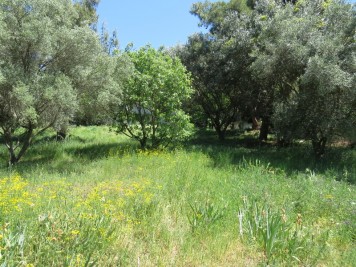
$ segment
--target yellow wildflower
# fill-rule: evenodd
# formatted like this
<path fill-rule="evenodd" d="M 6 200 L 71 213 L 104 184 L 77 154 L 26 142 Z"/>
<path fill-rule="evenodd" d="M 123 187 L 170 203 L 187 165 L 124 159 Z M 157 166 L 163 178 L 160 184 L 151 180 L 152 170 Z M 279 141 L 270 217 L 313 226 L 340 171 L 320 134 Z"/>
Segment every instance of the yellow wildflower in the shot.
<path fill-rule="evenodd" d="M 21 212 L 23 207 L 33 205 L 31 200 L 33 196 L 27 191 L 28 182 L 23 179 L 18 175 L 13 175 L 15 176 L 0 179 L 0 209 L 4 214 L 8 214 L 14 212 Z"/>
<path fill-rule="evenodd" d="M 72 230 L 71 233 L 74 237 L 75 236 L 79 235 L 80 231 L 78 230 Z"/>

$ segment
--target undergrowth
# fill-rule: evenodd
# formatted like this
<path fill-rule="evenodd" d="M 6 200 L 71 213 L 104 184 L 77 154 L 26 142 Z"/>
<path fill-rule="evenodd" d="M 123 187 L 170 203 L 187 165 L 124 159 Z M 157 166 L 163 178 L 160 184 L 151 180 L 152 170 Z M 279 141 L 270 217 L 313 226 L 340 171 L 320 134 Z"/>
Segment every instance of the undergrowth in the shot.
<path fill-rule="evenodd" d="M 206 144 L 197 144 L 171 151 L 141 151 L 127 139 L 110 132 L 104 127 L 80 127 L 72 129 L 69 140 L 58 143 L 53 141 L 50 133 L 37 140 L 24 160 L 10 170 L 4 163 L 0 170 L 0 266 L 267 266 L 353 266 L 355 260 L 356 222 L 356 211 L 355 186 L 350 182 L 355 174 L 351 151 L 341 152 L 340 162 L 333 162 L 333 157 L 318 165 L 301 157 L 303 148 L 283 150 L 279 159 L 276 151 L 253 147 Z M 5 150 L 0 150 L 1 157 L 5 156 Z M 290 160 L 300 160 L 294 164 Z"/>

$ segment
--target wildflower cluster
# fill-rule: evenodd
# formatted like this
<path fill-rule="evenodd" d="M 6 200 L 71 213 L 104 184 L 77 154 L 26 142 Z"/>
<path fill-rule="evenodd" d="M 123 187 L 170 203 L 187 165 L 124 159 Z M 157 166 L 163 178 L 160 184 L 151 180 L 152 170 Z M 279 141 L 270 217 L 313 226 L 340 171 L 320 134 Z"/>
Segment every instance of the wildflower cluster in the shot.
<path fill-rule="evenodd" d="M 153 195 L 152 189 L 154 189 L 154 187 L 148 179 L 142 179 L 144 180 L 127 183 L 120 181 L 105 181 L 87 189 L 82 190 L 80 197 L 76 200 L 75 207 L 78 211 L 80 211 L 83 217 L 92 218 L 103 215 L 112 219 L 115 221 L 124 221 L 129 222 L 133 220 L 133 217 L 138 217 L 137 210 L 142 209 L 143 210 L 151 204 Z"/>
<path fill-rule="evenodd" d="M 4 216 L 13 213 L 20 212 L 26 207 L 32 206 L 34 205 L 33 201 L 34 195 L 29 192 L 28 187 L 28 182 L 26 181 L 18 175 L 13 176 L 0 179 L 0 214 Z"/>
<path fill-rule="evenodd" d="M 108 180 L 97 183 L 73 183 L 64 178 L 33 184 L 23 179 L 18 174 L 12 177 L 0 179 L 0 265 L 13 266 L 20 262 L 25 262 L 22 256 L 29 247 L 25 244 L 30 244 L 41 247 L 41 253 L 51 255 L 51 258 L 60 260 L 66 257 L 68 266 L 84 266 L 86 262 L 91 262 L 90 257 L 98 257 L 96 251 L 105 249 L 117 239 L 121 231 L 132 230 L 147 218 L 154 205 L 154 197 L 156 189 L 160 188 L 149 179 L 143 178 L 132 181 Z M 41 259 L 33 255 L 27 257 L 26 263 L 31 262 L 41 265 Z M 31 236 L 31 242 L 28 241 Z"/>
<path fill-rule="evenodd" d="M 42 199 L 42 203 L 55 200 L 63 200 L 61 201 L 67 200 L 67 199 L 71 194 L 71 189 L 73 185 L 70 183 L 65 179 L 59 179 L 61 180 L 57 180 L 45 182 L 35 187 L 34 190 L 35 191 L 37 196 Z"/>

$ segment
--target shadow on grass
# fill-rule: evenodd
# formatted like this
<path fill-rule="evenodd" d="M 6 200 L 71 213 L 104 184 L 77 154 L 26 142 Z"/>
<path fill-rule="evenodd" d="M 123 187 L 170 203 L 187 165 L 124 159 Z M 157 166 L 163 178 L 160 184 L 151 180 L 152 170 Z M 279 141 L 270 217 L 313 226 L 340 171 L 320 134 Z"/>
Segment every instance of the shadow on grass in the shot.
<path fill-rule="evenodd" d="M 223 142 L 219 141 L 213 131 L 199 131 L 195 136 L 185 143 L 184 150 L 191 151 L 199 151 L 207 155 L 212 159 L 213 167 L 218 168 L 228 168 L 232 166 L 237 166 L 244 162 L 251 162 L 252 164 L 259 162 L 263 165 L 282 170 L 288 176 L 297 172 L 301 172 L 305 173 L 307 168 L 337 180 L 346 180 L 351 183 L 356 184 L 356 150 L 348 148 L 329 148 L 327 155 L 318 162 L 314 157 L 310 145 L 306 144 L 296 144 L 290 147 L 284 148 L 278 148 L 272 143 L 267 143 L 261 146 L 257 139 L 256 133 L 252 132 L 241 137 L 238 133 L 232 131 L 227 133 L 227 139 Z M 22 173 L 40 168 L 48 171 L 61 173 L 76 172 L 83 172 L 94 161 L 113 156 L 120 157 L 126 154 L 133 154 L 137 151 L 138 145 L 133 141 L 119 141 L 105 142 L 99 139 L 93 140 L 87 140 L 77 136 L 70 136 L 69 141 L 58 142 L 54 141 L 53 137 L 49 135 L 37 139 L 35 143 L 30 148 L 24 157 L 17 165 L 13 167 L 13 170 Z M 0 169 L 7 169 L 6 165 L 7 155 L 5 149 L 0 149 L 0 156 L 2 160 L 0 163 Z"/>
<path fill-rule="evenodd" d="M 356 150 L 344 147 L 329 147 L 326 154 L 323 158 L 318 160 L 315 158 L 310 145 L 305 143 L 301 144 L 295 144 L 289 147 L 281 148 L 272 143 L 266 143 L 261 145 L 258 141 L 256 134 L 252 133 L 240 139 L 238 133 L 229 132 L 225 141 L 218 140 L 214 132 L 200 131 L 192 139 L 185 144 L 186 150 L 197 150 L 202 152 L 209 156 L 213 162 L 213 166 L 217 168 L 225 168 L 240 164 L 244 162 L 251 162 L 252 164 L 258 162 L 266 166 L 268 165 L 273 168 L 283 170 L 288 176 L 297 172 L 304 172 L 308 169 L 319 173 L 324 174 L 337 180 L 344 180 L 356 185 Z"/>
<path fill-rule="evenodd" d="M 134 153 L 137 149 L 137 144 L 130 142 L 122 142 L 118 143 L 114 143 L 100 144 L 92 144 L 79 148 L 69 148 L 65 150 L 69 155 L 73 155 L 74 157 L 91 161 L 110 156 L 122 156 L 128 153 Z"/>
<path fill-rule="evenodd" d="M 41 135 L 36 137 L 33 141 L 31 145 L 28 149 L 25 154 L 17 165 L 21 165 L 44 164 L 48 163 L 55 159 L 61 146 L 68 141 L 58 141 L 55 135 L 51 135 L 46 132 Z M 0 149 L 0 159 L 5 159 L 0 161 L 0 168 L 7 167 L 7 160 L 9 156 L 6 149 Z M 86 140 L 78 136 L 70 136 L 69 141 L 73 142 L 85 144 Z M 0 136 L 0 144 L 3 144 L 3 140 Z M 20 146 L 18 149 L 22 148 Z"/>
<path fill-rule="evenodd" d="M 132 142 L 122 142 L 98 143 L 86 142 L 82 139 L 76 137 L 64 142 L 58 142 L 50 138 L 41 139 L 36 141 L 29 149 L 23 158 L 16 165 L 12 167 L 12 171 L 24 173 L 33 169 L 37 169 L 40 166 L 47 171 L 61 173 L 76 172 L 80 173 L 84 171 L 88 165 L 95 161 L 111 156 L 115 156 L 120 157 L 127 153 L 134 153 L 138 146 Z M 0 162 L 0 168 L 7 168 L 6 161 Z M 1 153 L 2 158 L 7 157 L 6 153 Z"/>
<path fill-rule="evenodd" d="M 69 140 L 80 143 L 86 143 L 86 141 L 85 139 L 78 136 L 73 135 L 69 135 L 65 140 L 61 139 L 58 140 L 58 139 L 56 135 L 52 135 L 46 136 L 48 135 L 44 135 L 37 137 L 33 143 L 33 145 L 37 144 L 41 144 L 51 142 L 55 142 L 59 144 L 62 143 L 67 142 L 65 141 Z"/>

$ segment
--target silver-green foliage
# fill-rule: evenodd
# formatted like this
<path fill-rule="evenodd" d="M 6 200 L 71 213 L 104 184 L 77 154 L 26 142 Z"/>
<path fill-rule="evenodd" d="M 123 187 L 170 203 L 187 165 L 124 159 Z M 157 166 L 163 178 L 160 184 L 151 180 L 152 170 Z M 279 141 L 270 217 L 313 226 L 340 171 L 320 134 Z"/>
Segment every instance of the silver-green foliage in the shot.
<path fill-rule="evenodd" d="M 262 32 L 258 38 L 259 45 L 255 52 L 256 60 L 252 66 L 257 78 L 267 84 L 273 95 L 273 109 L 274 125 L 280 138 L 289 141 L 295 138 L 303 138 L 312 141 L 315 153 L 318 157 L 324 153 L 326 143 L 337 135 L 350 136 L 350 126 L 355 123 L 355 105 L 356 101 L 355 88 L 355 44 L 354 40 L 355 24 L 355 12 L 352 6 L 339 1 L 300 1 L 295 5 L 278 6 L 273 9 L 274 13 L 270 15 L 267 11 L 270 1 L 262 1 L 265 5 L 259 6 L 261 14 L 259 21 Z"/>
<path fill-rule="evenodd" d="M 69 0 L 60 1 L 38 0 L 29 1 L 23 0 L 0 0 L 0 122 L 0 135 L 8 149 L 10 156 L 10 163 L 16 163 L 22 156 L 29 146 L 34 135 L 50 127 L 59 128 L 67 123 L 73 116 L 78 107 L 78 98 L 84 90 L 81 81 L 88 80 L 98 60 L 98 55 L 102 50 L 97 35 L 87 26 L 76 26 L 80 15 L 75 5 Z"/>
<path fill-rule="evenodd" d="M 190 132 L 189 118 L 183 111 L 181 107 L 183 102 L 189 98 L 192 92 L 190 77 L 185 68 L 178 58 L 173 58 L 162 51 L 158 51 L 151 47 L 147 46 L 137 51 L 129 51 L 128 55 L 134 65 L 134 73 L 127 83 L 122 92 L 121 104 L 119 105 L 115 114 L 115 125 L 118 131 L 123 133 L 130 137 L 139 141 L 142 148 L 151 147 L 155 148 L 161 145 L 165 146 L 185 138 Z"/>

